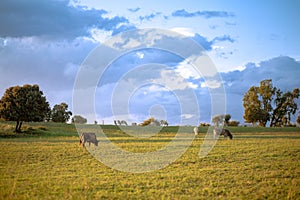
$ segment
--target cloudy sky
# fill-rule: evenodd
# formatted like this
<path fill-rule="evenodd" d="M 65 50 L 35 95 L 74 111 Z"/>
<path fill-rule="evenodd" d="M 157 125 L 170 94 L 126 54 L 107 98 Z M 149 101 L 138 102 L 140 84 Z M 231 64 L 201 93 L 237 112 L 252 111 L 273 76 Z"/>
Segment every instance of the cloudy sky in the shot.
<path fill-rule="evenodd" d="M 0 0 L 0 96 L 11 86 L 28 84 L 38 84 L 52 106 L 62 102 L 67 102 L 73 112 L 74 96 L 78 96 L 83 106 L 73 114 L 83 114 L 92 124 L 95 119 L 99 122 L 112 123 L 114 119 L 126 120 L 130 122 L 139 122 L 150 116 L 167 120 L 172 124 L 196 124 L 200 122 L 210 122 L 211 115 L 224 112 L 215 103 L 224 103 L 226 112 L 231 114 L 232 118 L 243 123 L 243 114 L 242 97 L 251 85 L 258 85 L 262 79 L 272 79 L 274 85 L 285 91 L 300 86 L 300 41 L 299 37 L 300 25 L 300 2 L 296 0 L 235 1 L 208 0 L 203 1 L 189 0 L 167 0 L 163 1 L 153 0 L 109 0 L 73 0 Z M 159 36 L 142 32 L 134 32 L 141 29 L 156 29 L 176 32 L 177 40 L 167 35 Z M 86 84 L 78 81 L 82 75 L 88 82 L 95 77 L 94 87 L 85 88 Z M 91 59 L 95 59 L 98 72 L 90 71 L 85 74 Z M 192 41 L 196 43 L 206 52 L 195 52 L 190 45 L 185 45 Z M 86 101 L 85 93 L 79 93 L 80 89 L 93 92 L 92 101 Z M 205 54 L 213 64 L 205 65 L 201 58 Z M 116 53 L 115 44 L 128 50 Z M 109 53 L 115 53 L 119 57 L 109 60 Z M 156 46 L 170 47 L 175 43 L 178 47 L 166 48 L 153 48 Z M 187 53 L 186 57 L 177 54 L 182 51 Z M 141 43 L 152 42 L 147 48 Z M 126 32 L 133 33 L 137 35 L 126 36 Z M 195 59 L 198 66 L 191 65 Z M 94 109 L 95 113 L 90 113 L 90 108 Z M 226 98 L 220 95 L 224 91 Z M 105 60 L 108 65 L 101 65 Z M 102 69 L 103 73 L 97 74 Z"/>

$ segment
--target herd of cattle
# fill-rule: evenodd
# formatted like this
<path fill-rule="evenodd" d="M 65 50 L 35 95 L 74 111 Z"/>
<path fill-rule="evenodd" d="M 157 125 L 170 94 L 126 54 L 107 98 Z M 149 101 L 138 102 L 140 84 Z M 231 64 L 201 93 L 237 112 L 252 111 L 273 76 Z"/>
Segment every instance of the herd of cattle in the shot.
<path fill-rule="evenodd" d="M 98 141 L 95 133 L 82 133 L 80 137 L 80 146 L 81 144 L 84 148 L 86 142 L 89 143 L 89 147 L 90 146 L 92 142 L 95 146 L 98 146 Z M 214 128 L 213 133 L 214 138 L 217 138 L 219 136 L 229 137 L 230 140 L 231 138 L 232 140 L 233 136 L 229 130 L 227 129 Z M 196 127 L 194 129 L 194 134 L 197 135 L 200 133 L 199 129 L 200 128 Z"/>

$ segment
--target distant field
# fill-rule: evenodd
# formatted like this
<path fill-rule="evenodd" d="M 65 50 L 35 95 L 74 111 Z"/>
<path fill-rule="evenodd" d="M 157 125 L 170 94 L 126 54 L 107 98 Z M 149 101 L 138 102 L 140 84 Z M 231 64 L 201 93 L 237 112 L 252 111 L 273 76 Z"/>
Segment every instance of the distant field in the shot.
<path fill-rule="evenodd" d="M 300 128 L 273 128 L 229 127 L 235 137 L 232 141 L 221 138 L 207 157 L 200 159 L 198 154 L 205 135 L 207 128 L 201 128 L 202 134 L 195 139 L 185 154 L 165 168 L 152 172 L 136 174 L 117 171 L 106 166 L 95 159 L 83 148 L 79 146 L 79 139 L 75 127 L 71 125 L 50 123 L 34 123 L 24 124 L 25 134 L 15 136 L 12 132 L 14 123 L 0 122 L 0 142 L 1 148 L 0 177 L 0 199 L 150 199 L 300 199 Z M 118 146 L 132 152 L 142 152 L 159 148 L 167 144 L 173 137 L 179 127 L 167 127 L 149 139 L 134 139 L 115 126 L 102 126 L 104 133 Z M 182 131 L 187 133 L 192 132 L 193 127 L 183 127 Z M 98 126 L 88 125 L 91 131 L 96 130 Z M 99 139 L 101 145 L 102 138 Z"/>

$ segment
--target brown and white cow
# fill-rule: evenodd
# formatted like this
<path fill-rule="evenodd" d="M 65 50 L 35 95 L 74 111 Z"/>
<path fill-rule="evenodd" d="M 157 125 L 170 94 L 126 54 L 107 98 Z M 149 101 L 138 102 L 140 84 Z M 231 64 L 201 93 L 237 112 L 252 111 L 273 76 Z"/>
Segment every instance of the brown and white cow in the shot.
<path fill-rule="evenodd" d="M 96 134 L 94 133 L 82 133 L 80 137 L 80 145 L 84 146 L 83 147 L 85 146 L 85 142 L 88 142 L 89 143 L 89 147 L 92 142 L 95 146 L 98 146 L 98 141 L 96 137 Z"/>
<path fill-rule="evenodd" d="M 233 136 L 229 130 L 227 129 L 214 128 L 213 132 L 214 136 L 215 139 L 219 134 L 220 136 L 223 135 L 223 136 L 225 137 L 223 138 L 228 137 L 231 139 L 233 138 Z"/>

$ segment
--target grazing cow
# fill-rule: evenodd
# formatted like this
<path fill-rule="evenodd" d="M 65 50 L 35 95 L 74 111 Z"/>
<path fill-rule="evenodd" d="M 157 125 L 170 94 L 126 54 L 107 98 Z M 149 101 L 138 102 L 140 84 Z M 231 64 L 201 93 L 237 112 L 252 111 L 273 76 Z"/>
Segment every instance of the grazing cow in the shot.
<path fill-rule="evenodd" d="M 96 137 L 96 134 L 94 133 L 82 133 L 80 137 L 80 145 L 84 146 L 83 147 L 85 146 L 85 142 L 88 142 L 89 143 L 89 147 L 92 142 L 95 146 L 98 146 L 98 141 Z"/>
<path fill-rule="evenodd" d="M 233 136 L 229 130 L 227 129 L 220 129 L 216 128 L 213 130 L 214 138 L 216 138 L 219 134 L 220 136 L 222 135 L 225 137 L 223 138 L 228 137 L 231 139 L 233 138 Z"/>
<path fill-rule="evenodd" d="M 199 128 L 198 127 L 194 127 L 194 133 L 195 135 L 199 135 Z"/>

